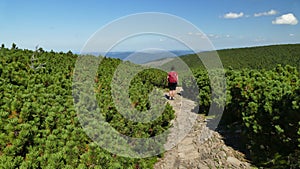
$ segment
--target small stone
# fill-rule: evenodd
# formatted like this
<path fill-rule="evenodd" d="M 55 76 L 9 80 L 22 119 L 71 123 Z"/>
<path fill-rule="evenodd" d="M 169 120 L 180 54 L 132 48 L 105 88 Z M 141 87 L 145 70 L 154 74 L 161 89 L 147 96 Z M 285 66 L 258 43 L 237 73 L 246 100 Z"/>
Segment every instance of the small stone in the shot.
<path fill-rule="evenodd" d="M 185 166 L 181 165 L 177 168 L 180 169 L 187 169 Z"/>
<path fill-rule="evenodd" d="M 225 145 L 223 145 L 222 148 L 225 152 L 228 152 L 229 150 L 229 148 Z"/>
<path fill-rule="evenodd" d="M 181 144 L 188 145 L 192 144 L 193 143 L 193 139 L 195 138 L 192 137 L 187 137 L 189 138 L 185 138 L 181 143 Z"/>
<path fill-rule="evenodd" d="M 240 129 L 236 130 L 235 131 L 236 135 L 237 134 L 242 132 L 242 130 Z"/>
<path fill-rule="evenodd" d="M 200 163 L 201 164 L 198 164 L 197 168 L 200 169 L 209 169 L 209 167 L 205 165 Z"/>
<path fill-rule="evenodd" d="M 221 151 L 218 153 L 219 157 L 226 157 L 226 153 L 223 151 Z"/>
<path fill-rule="evenodd" d="M 238 158 L 232 157 L 228 157 L 227 159 L 227 163 L 228 162 L 235 166 L 240 166 L 242 162 L 237 159 Z"/>

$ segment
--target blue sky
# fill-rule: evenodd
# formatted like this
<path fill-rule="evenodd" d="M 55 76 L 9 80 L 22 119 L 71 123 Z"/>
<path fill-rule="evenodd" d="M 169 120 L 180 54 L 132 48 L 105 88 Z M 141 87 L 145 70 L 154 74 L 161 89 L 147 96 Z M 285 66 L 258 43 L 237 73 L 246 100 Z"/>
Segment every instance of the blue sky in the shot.
<path fill-rule="evenodd" d="M 148 12 L 159 12 L 166 13 L 177 16 L 186 20 L 194 25 L 198 28 L 208 37 L 212 44 L 217 49 L 243 47 L 264 45 L 290 43 L 300 43 L 300 0 L 212 0 L 207 1 L 201 0 L 184 1 L 174 0 L 130 0 L 126 1 L 116 0 L 55 0 L 29 0 L 25 1 L 21 0 L 0 0 L 0 43 L 10 47 L 12 43 L 16 43 L 19 48 L 34 49 L 37 44 L 46 50 L 62 51 L 66 51 L 70 50 L 74 52 L 80 51 L 91 36 L 98 30 L 109 23 L 121 17 L 137 13 Z M 196 36 L 195 32 L 182 32 L 192 36 Z M 133 46 L 127 46 L 129 51 L 135 48 Z M 129 25 L 120 29 L 131 29 Z"/>

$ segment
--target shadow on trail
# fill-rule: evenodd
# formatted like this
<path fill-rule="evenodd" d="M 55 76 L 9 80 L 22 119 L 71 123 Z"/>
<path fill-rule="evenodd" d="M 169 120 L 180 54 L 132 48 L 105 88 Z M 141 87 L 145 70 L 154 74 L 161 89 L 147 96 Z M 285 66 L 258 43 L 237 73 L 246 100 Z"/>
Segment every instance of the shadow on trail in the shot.
<path fill-rule="evenodd" d="M 197 114 L 202 114 L 205 116 L 206 120 L 206 125 L 209 129 L 217 132 L 221 135 L 222 139 L 226 145 L 243 154 L 244 154 L 246 160 L 251 161 L 250 153 L 248 149 L 247 148 L 247 142 L 248 140 L 244 137 L 243 136 L 241 132 L 241 128 L 239 124 L 231 124 L 230 130 L 226 125 L 222 125 L 223 119 L 225 117 L 217 117 L 220 119 L 217 119 L 211 112 L 209 116 L 208 113 L 202 113 L 204 112 L 208 112 L 209 110 L 209 106 L 200 106 L 199 101 L 198 97 L 197 99 L 197 94 L 187 93 L 183 91 L 177 94 L 181 96 L 181 97 L 192 100 L 196 103 L 197 103 L 195 107 L 190 111 Z M 221 111 L 216 108 L 213 111 L 217 112 Z M 220 123 L 221 124 L 217 124 L 215 123 Z M 217 116 L 218 112 L 216 115 Z"/>
<path fill-rule="evenodd" d="M 242 135 L 241 130 L 237 125 L 236 128 L 229 129 L 224 126 L 219 126 L 216 131 L 217 132 L 222 136 L 223 140 L 226 145 L 231 147 L 236 150 L 244 154 L 246 159 L 250 161 L 251 161 L 250 151 L 247 148 L 247 142 L 248 140 Z"/>

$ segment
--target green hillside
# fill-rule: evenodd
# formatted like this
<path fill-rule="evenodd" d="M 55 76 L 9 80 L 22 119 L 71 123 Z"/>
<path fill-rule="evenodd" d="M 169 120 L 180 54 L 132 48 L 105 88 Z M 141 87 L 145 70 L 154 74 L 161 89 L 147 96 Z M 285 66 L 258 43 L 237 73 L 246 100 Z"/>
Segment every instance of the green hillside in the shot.
<path fill-rule="evenodd" d="M 282 66 L 289 65 L 296 67 L 300 71 L 300 44 L 289 44 L 285 45 L 277 45 L 265 46 L 242 48 L 218 50 L 216 50 L 225 68 L 242 69 L 242 68 L 257 69 L 271 69 L 275 67 L 279 64 L 284 65 Z M 204 67 L 196 54 L 192 54 L 190 55 L 185 55 L 180 58 L 187 63 L 191 68 Z M 210 52 L 202 52 L 199 56 L 206 56 L 212 53 Z"/>

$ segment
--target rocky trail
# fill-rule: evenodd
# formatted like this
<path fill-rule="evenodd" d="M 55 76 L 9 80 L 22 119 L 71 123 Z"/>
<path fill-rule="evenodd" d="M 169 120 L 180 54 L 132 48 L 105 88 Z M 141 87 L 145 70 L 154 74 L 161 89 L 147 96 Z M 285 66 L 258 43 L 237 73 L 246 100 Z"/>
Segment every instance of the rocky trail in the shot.
<path fill-rule="evenodd" d="M 193 113 L 193 108 L 197 105 L 192 101 L 177 95 L 176 95 L 174 100 L 167 101 L 174 107 L 176 118 L 172 122 L 173 126 L 170 130 L 170 133 L 168 137 L 168 142 L 164 145 L 166 150 L 167 150 L 162 158 L 158 160 L 154 167 L 156 169 L 198 169 L 221 168 L 235 168 L 239 169 L 243 168 L 246 169 L 251 167 L 245 158 L 244 154 L 226 145 L 222 139 L 222 136 L 218 133 L 206 127 L 205 115 Z M 179 87 L 177 87 L 177 92 L 183 90 Z"/>

